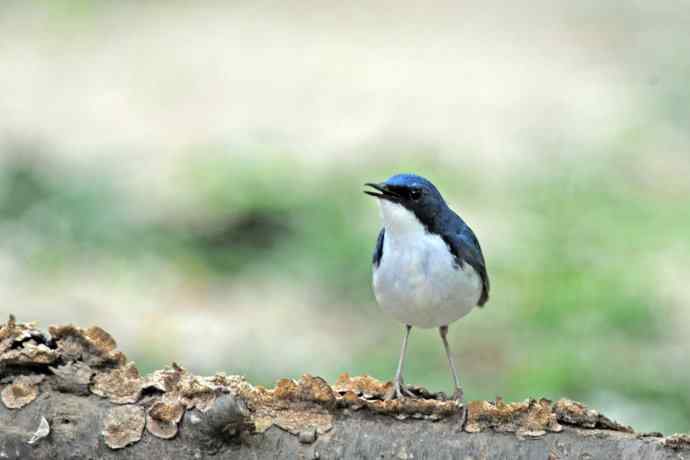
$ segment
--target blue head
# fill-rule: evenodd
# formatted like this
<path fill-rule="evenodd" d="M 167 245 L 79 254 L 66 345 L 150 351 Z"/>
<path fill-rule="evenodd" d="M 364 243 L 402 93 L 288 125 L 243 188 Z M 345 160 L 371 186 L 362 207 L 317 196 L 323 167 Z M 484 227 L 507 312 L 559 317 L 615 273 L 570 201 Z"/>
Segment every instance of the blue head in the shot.
<path fill-rule="evenodd" d="M 427 226 L 438 220 L 439 216 L 448 208 L 438 189 L 429 180 L 414 174 L 399 174 L 393 176 L 381 183 L 367 183 L 366 186 L 372 187 L 375 191 L 367 190 L 366 193 L 377 198 L 401 205 L 413 213 L 421 223 Z"/>

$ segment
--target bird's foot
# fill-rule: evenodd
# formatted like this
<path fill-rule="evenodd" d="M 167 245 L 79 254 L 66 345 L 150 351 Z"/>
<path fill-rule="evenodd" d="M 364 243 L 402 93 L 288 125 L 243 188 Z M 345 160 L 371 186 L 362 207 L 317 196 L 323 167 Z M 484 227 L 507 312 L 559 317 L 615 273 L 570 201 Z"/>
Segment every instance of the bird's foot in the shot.
<path fill-rule="evenodd" d="M 393 388 L 385 398 L 386 400 L 395 399 L 401 400 L 406 398 L 415 399 L 419 398 L 410 390 L 408 386 L 403 383 L 402 379 L 398 380 L 393 380 Z"/>
<path fill-rule="evenodd" d="M 396 386 L 395 393 L 396 391 L 396 398 L 399 399 L 408 398 L 413 399 L 417 399 L 417 397 L 406 385 L 402 384 Z"/>
<path fill-rule="evenodd" d="M 461 387 L 457 387 L 451 397 L 452 400 L 456 401 L 460 405 L 464 404 L 464 392 Z"/>

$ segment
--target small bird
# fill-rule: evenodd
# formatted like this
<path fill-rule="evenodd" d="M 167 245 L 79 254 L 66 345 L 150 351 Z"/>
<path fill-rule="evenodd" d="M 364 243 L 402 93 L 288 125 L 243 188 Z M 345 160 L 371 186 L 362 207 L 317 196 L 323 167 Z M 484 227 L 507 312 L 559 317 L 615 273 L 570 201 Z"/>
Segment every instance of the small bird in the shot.
<path fill-rule="evenodd" d="M 409 334 L 413 326 L 423 328 L 438 327 L 454 382 L 454 399 L 462 403 L 463 393 L 447 339 L 448 325 L 466 315 L 476 306 L 482 307 L 488 300 L 490 286 L 485 262 L 480 245 L 473 231 L 446 203 L 439 191 L 429 180 L 414 174 L 398 174 L 381 183 L 365 183 L 372 189 L 364 192 L 378 199 L 383 226 L 378 236 L 373 257 L 373 288 L 376 299 L 382 310 L 406 325 L 398 365 L 393 384 L 396 398 L 415 397 L 404 384 L 402 375 Z"/>

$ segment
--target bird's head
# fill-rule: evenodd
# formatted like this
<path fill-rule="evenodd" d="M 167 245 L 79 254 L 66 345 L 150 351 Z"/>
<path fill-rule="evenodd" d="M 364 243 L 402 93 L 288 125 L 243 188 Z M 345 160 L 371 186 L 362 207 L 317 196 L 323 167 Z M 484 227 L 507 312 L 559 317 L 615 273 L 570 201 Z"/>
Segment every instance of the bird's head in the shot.
<path fill-rule="evenodd" d="M 447 206 L 439 191 L 430 181 L 420 176 L 412 174 L 399 174 L 393 176 L 381 183 L 366 183 L 365 185 L 374 189 L 363 192 L 378 198 L 381 206 L 384 224 L 396 226 L 405 225 L 410 218 L 410 211 L 419 222 L 428 227 Z"/>

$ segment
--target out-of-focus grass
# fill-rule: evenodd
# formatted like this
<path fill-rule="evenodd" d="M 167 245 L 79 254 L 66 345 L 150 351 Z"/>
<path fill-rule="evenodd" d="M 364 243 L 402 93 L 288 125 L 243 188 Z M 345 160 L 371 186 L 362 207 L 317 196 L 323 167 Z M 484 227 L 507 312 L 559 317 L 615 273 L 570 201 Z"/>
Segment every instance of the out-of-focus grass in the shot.
<path fill-rule="evenodd" d="M 673 362 L 652 358 L 663 353 L 667 329 L 675 327 L 671 311 L 660 301 L 654 273 L 658 254 L 672 243 L 687 245 L 690 222 L 685 202 L 657 197 L 627 175 L 617 175 L 616 158 L 594 168 L 571 161 L 558 166 L 559 174 L 546 177 L 517 174 L 511 181 L 485 182 L 431 161 L 420 161 L 409 155 L 405 170 L 415 170 L 433 178 L 453 203 L 460 196 L 459 210 L 477 230 L 485 248 L 493 287 L 491 303 L 450 328 L 467 394 L 472 398 L 547 396 L 566 396 L 586 401 L 608 393 L 640 403 L 665 408 L 668 418 L 643 422 L 642 429 L 684 430 L 690 422 L 689 372 Z M 346 327 L 350 318 L 370 315 L 374 304 L 370 289 L 370 256 L 379 222 L 373 202 L 360 193 L 363 181 L 383 179 L 393 172 L 374 163 L 346 171 L 334 170 L 316 177 L 305 176 L 287 160 L 282 164 L 241 163 L 213 156 L 180 166 L 178 186 L 183 207 L 156 219 L 139 219 L 111 176 L 57 173 L 17 154 L 0 175 L 0 232 L 7 237 L 2 247 L 19 255 L 36 279 L 69 272 L 72 261 L 85 257 L 94 258 L 101 270 L 111 270 L 114 277 L 153 253 L 190 278 L 231 280 L 239 276 L 265 276 L 283 278 L 318 289 L 324 297 L 316 315 L 337 315 Z M 433 331 L 414 331 L 406 371 L 408 381 L 449 391 L 450 381 L 438 335 Z M 394 370 L 402 327 L 391 320 L 382 322 L 371 342 L 377 345 L 359 354 L 349 371 L 389 378 Z M 155 348 L 143 356 L 143 367 L 158 367 Z M 272 377 L 259 371 L 251 376 L 267 384 Z M 355 311 L 337 311 L 344 299 Z M 357 330 L 349 338 L 358 341 Z"/>

